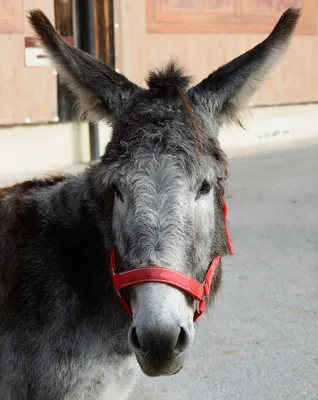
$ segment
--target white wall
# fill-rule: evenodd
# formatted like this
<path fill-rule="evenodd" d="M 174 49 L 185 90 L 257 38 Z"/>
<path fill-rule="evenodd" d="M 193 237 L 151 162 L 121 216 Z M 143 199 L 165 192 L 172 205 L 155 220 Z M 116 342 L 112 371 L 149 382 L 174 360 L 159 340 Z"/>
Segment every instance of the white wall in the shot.
<path fill-rule="evenodd" d="M 0 180 L 5 180 L 18 175 L 26 175 L 63 168 L 73 164 L 79 163 L 88 162 L 90 158 L 89 149 L 89 142 L 88 123 L 83 123 L 73 122 L 71 123 L 62 123 L 38 125 L 27 125 L 11 127 L 0 127 Z M 100 153 L 102 154 L 111 134 L 110 128 L 103 124 L 99 124 Z"/>
<path fill-rule="evenodd" d="M 72 165 L 89 161 L 89 143 L 88 124 L 75 122 L 71 123 L 62 123 L 39 125 L 28 125 L 12 127 L 0 127 L 0 182 L 17 177 L 21 178 L 43 172 L 63 169 Z M 253 109 L 246 125 L 247 130 L 232 128 L 222 132 L 220 136 L 221 145 L 229 153 L 242 149 L 254 150 L 268 144 L 282 144 L 311 137 L 318 137 L 318 103 L 309 105 L 302 105 L 278 107 L 265 107 Z M 105 124 L 99 124 L 100 152 L 102 154 L 111 134 L 111 130 Z"/>
<path fill-rule="evenodd" d="M 246 130 L 236 128 L 223 131 L 220 136 L 220 141 L 223 148 L 230 152 L 245 148 L 254 149 L 267 145 L 283 144 L 292 141 L 311 138 L 312 137 L 318 137 L 318 104 L 309 104 L 305 105 L 299 105 L 272 107 L 265 107 L 253 108 L 251 115 L 249 115 L 245 126 Z"/>

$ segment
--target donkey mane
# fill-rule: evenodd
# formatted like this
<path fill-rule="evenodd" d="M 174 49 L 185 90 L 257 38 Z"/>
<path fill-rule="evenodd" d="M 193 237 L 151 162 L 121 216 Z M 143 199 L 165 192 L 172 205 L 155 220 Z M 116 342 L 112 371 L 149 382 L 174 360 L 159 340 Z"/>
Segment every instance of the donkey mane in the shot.
<path fill-rule="evenodd" d="M 181 101 L 186 112 L 187 116 L 191 123 L 194 132 L 198 142 L 201 153 L 202 153 L 203 147 L 201 135 L 197 119 L 193 111 L 193 108 L 190 100 L 186 93 L 187 90 L 192 80 L 190 76 L 186 75 L 185 71 L 182 67 L 178 65 L 176 60 L 170 60 L 165 67 L 150 71 L 146 80 L 150 92 L 155 97 L 164 99 L 167 102 L 171 101 L 176 102 Z"/>
<path fill-rule="evenodd" d="M 8 185 L 0 189 L 0 197 L 4 196 L 8 193 L 16 193 L 20 196 L 40 189 L 51 187 L 61 182 L 65 181 L 68 177 L 68 175 L 53 175 L 53 174 L 49 176 L 44 178 L 37 178 L 31 179 L 21 182 L 16 183 L 11 185 Z"/>
<path fill-rule="evenodd" d="M 177 65 L 177 60 L 170 60 L 167 65 L 162 68 L 153 70 L 148 73 L 148 77 L 146 78 L 146 82 L 151 92 L 155 94 L 156 96 L 166 98 L 177 97 L 181 93 L 185 93 L 186 89 L 187 89 L 191 82 L 191 77 L 186 75 L 184 69 Z"/>

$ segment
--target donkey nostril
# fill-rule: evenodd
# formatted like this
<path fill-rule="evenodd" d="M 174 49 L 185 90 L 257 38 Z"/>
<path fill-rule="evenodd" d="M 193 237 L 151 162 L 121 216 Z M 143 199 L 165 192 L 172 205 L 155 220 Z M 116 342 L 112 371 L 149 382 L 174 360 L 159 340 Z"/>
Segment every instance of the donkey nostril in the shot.
<path fill-rule="evenodd" d="M 140 350 L 142 348 L 139 340 L 137 334 L 136 329 L 137 328 L 133 327 L 130 332 L 130 340 L 133 347 Z"/>
<path fill-rule="evenodd" d="M 185 329 L 184 328 L 180 328 L 180 331 L 178 339 L 176 344 L 175 349 L 181 352 L 182 352 L 188 347 L 189 343 L 189 336 Z"/>
<path fill-rule="evenodd" d="M 190 341 L 189 333 L 186 329 L 175 326 L 173 330 L 165 330 L 164 332 L 152 331 L 148 331 L 144 332 L 142 328 L 130 327 L 129 334 L 128 338 L 130 346 L 137 352 L 149 352 L 155 354 L 157 354 L 160 359 L 159 355 L 168 354 L 172 355 L 173 353 L 176 355 L 184 352 L 189 345 Z"/>

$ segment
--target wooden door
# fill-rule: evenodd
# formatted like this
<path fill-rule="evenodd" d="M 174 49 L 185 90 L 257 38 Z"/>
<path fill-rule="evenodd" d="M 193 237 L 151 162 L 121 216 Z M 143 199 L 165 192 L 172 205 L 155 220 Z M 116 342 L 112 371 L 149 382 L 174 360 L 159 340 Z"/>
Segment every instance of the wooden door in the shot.
<path fill-rule="evenodd" d="M 36 8 L 42 9 L 54 24 L 54 0 L 0 0 L 0 49 L 1 53 L 0 70 L 0 125 L 8 125 L 57 121 L 57 91 L 55 70 L 50 66 L 46 66 L 42 58 L 37 56 L 37 50 L 34 39 L 34 33 L 28 23 L 26 16 L 29 9 Z"/>
<path fill-rule="evenodd" d="M 185 66 L 188 73 L 193 76 L 193 82 L 196 83 L 216 68 L 248 50 L 264 39 L 268 35 L 281 14 L 290 6 L 302 6 L 303 14 L 290 48 L 280 64 L 272 72 L 266 82 L 253 98 L 254 105 L 273 105 L 318 102 L 318 70 L 317 66 L 318 48 L 318 2 L 314 0 L 133 0 L 115 0 L 115 21 L 116 67 L 130 79 L 141 85 L 145 86 L 145 77 L 148 70 L 162 66 L 172 57 L 178 59 L 181 66 Z"/>

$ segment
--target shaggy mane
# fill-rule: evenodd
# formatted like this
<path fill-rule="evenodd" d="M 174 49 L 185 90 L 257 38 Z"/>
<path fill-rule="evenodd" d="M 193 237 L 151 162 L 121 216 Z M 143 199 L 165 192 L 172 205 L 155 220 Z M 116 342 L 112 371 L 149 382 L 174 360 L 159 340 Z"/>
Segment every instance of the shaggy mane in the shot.
<path fill-rule="evenodd" d="M 67 179 L 68 175 L 54 175 L 50 176 L 37 179 L 37 178 L 24 181 L 0 188 L 0 198 L 9 193 L 17 190 L 21 193 L 26 193 L 32 190 L 41 188 L 48 187 L 55 185 Z"/>
<path fill-rule="evenodd" d="M 151 71 L 146 79 L 149 90 L 153 93 L 155 97 L 160 97 L 166 100 L 181 100 L 199 143 L 199 146 L 202 152 L 202 142 L 197 122 L 188 97 L 186 92 L 192 80 L 190 76 L 186 75 L 184 70 L 173 61 L 170 61 L 164 68 Z"/>
<path fill-rule="evenodd" d="M 177 65 L 175 61 L 171 61 L 163 68 L 154 70 L 149 72 L 146 82 L 148 86 L 150 91 L 154 93 L 160 97 L 168 98 L 172 97 L 175 98 L 179 96 L 185 92 L 191 82 L 191 77 L 185 74 L 184 70 Z"/>

